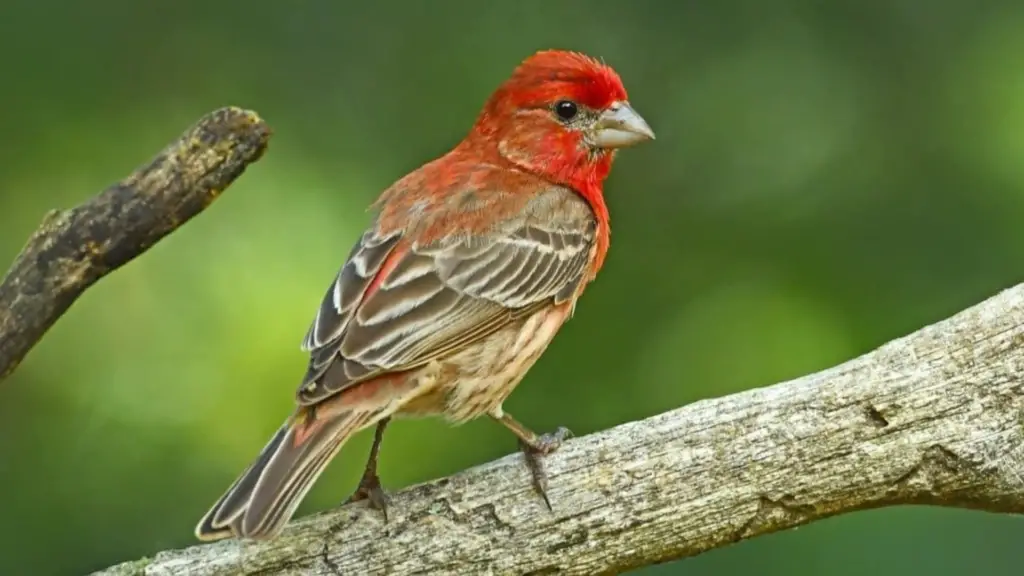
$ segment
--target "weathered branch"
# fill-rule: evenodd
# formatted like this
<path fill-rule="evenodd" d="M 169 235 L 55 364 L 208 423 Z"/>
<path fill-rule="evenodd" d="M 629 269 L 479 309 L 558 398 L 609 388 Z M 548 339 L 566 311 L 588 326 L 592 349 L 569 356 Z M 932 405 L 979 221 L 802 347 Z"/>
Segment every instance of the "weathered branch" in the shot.
<path fill-rule="evenodd" d="M 651 418 L 573 440 L 546 459 L 554 512 L 550 513 L 531 491 L 528 473 L 517 455 L 395 493 L 387 525 L 363 504 L 354 504 L 296 521 L 281 537 L 268 542 L 228 541 L 159 553 L 155 558 L 113 567 L 97 574 L 189 575 L 480 574 L 614 574 L 631 568 L 689 556 L 741 540 L 855 510 L 905 504 L 921 504 L 1021 513 L 1024 505 L 1024 283 L 959 314 L 840 366 L 795 380 L 718 399 L 701 401 Z"/>
<path fill-rule="evenodd" d="M 146 166 L 82 204 L 69 210 L 50 212 L 32 236 L 0 284 L 0 381 L 12 372 L 33 346 L 84 291 L 101 278 L 130 261 L 203 210 L 254 161 L 264 153 L 270 134 L 269 128 L 255 113 L 235 108 L 223 108 L 206 115 L 176 141 L 165 148 Z"/>

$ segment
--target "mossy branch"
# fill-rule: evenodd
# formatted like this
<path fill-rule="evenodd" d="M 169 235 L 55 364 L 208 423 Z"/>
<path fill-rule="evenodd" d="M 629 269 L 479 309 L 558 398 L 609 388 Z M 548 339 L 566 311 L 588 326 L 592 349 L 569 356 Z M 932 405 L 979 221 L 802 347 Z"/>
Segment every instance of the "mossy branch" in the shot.
<path fill-rule="evenodd" d="M 270 135 L 270 128 L 254 112 L 228 107 L 209 113 L 162 151 L 147 165 L 77 207 L 49 213 L 18 256 L 0 284 L 0 380 L 11 374 L 30 350 L 83 292 L 104 276 L 126 264 L 205 209 L 265 151 Z"/>
<path fill-rule="evenodd" d="M 687 557 L 743 540 L 856 510 L 901 505 L 931 505 L 1010 513 L 1024 513 L 1024 283 L 952 317 L 836 367 L 784 383 L 691 405 L 570 441 L 546 459 L 553 512 L 531 491 L 529 475 L 518 454 L 393 494 L 388 523 L 360 502 L 295 521 L 275 540 L 259 542 L 232 540 L 162 552 L 147 561 L 124 564 L 96 573 L 103 576 L 138 574 L 167 576 L 322 575 L 618 574 L 636 567 Z"/>

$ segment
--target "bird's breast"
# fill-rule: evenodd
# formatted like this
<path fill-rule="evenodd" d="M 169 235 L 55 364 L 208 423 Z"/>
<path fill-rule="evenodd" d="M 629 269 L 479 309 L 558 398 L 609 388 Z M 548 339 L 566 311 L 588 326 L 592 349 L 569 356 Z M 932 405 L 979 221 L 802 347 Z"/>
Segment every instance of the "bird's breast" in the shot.
<path fill-rule="evenodd" d="M 488 413 L 499 413 L 503 402 L 546 349 L 567 318 L 572 306 L 571 301 L 560 305 L 545 308 L 442 360 L 436 383 L 422 395 L 405 405 L 400 414 L 406 416 L 441 415 L 450 422 L 459 424 Z"/>

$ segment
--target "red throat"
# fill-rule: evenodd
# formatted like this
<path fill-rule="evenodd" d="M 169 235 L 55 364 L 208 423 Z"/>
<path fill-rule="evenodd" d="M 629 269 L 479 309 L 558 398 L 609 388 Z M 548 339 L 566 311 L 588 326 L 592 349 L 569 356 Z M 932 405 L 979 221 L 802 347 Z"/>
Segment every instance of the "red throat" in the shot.
<path fill-rule="evenodd" d="M 587 201 L 594 213 L 598 224 L 596 239 L 596 250 L 594 260 L 592 264 L 592 273 L 596 273 L 602 267 L 610 245 L 610 214 L 604 198 L 603 189 L 603 183 L 611 169 L 612 159 L 612 154 L 604 154 L 592 167 L 591 173 L 585 182 L 574 183 L 573 188 Z"/>

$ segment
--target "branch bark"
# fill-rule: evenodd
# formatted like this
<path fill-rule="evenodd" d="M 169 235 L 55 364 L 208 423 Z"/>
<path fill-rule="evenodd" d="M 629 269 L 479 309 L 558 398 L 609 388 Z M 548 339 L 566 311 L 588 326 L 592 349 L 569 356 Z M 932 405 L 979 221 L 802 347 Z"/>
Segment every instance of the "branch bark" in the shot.
<path fill-rule="evenodd" d="M 210 112 L 148 163 L 123 180 L 71 210 L 49 212 L 0 283 L 0 380 L 11 374 L 29 351 L 85 290 L 101 278 L 129 262 L 203 210 L 253 162 L 261 158 L 270 137 L 270 129 L 254 112 L 229 107 Z"/>
<path fill-rule="evenodd" d="M 570 441 L 546 459 L 553 513 L 531 492 L 529 476 L 519 456 L 512 456 L 394 494 L 387 525 L 362 502 L 297 520 L 276 541 L 227 541 L 158 553 L 155 558 L 118 565 L 96 575 L 145 575 L 530 574 L 615 574 L 637 567 L 693 555 L 741 540 L 857 510 L 907 504 L 946 506 L 1009 513 L 1024 513 L 1024 287 L 1023 283 L 955 316 L 833 368 L 795 380 L 699 403 Z"/>

